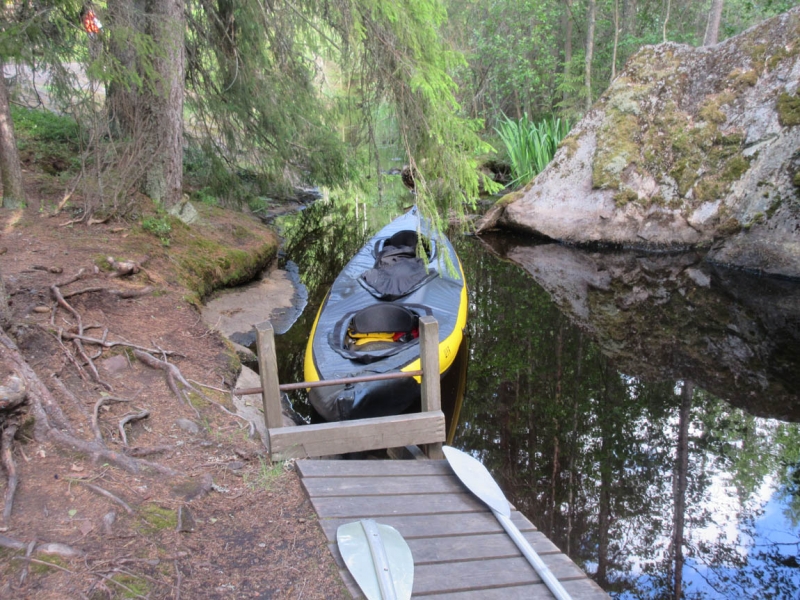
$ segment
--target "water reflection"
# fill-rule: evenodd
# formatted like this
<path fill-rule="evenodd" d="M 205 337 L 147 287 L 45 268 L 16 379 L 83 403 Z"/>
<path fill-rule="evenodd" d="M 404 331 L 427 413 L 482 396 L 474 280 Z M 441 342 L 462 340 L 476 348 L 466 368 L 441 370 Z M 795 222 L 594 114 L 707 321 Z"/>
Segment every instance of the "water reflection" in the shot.
<path fill-rule="evenodd" d="M 472 243 L 458 246 L 473 293 L 470 320 L 473 352 L 458 446 L 477 450 L 516 504 L 541 529 L 613 595 L 625 598 L 656 597 L 796 597 L 800 591 L 798 568 L 798 425 L 753 416 L 797 416 L 798 285 L 709 269 L 694 255 L 667 256 L 597 255 L 558 246 L 509 245 L 506 237 L 497 257 Z M 745 412 L 720 399 L 720 395 L 750 410 Z"/>
<path fill-rule="evenodd" d="M 572 322 L 588 332 L 621 371 L 650 380 L 690 379 L 705 389 L 756 415 L 800 422 L 800 291 L 798 283 L 754 276 L 741 272 L 716 268 L 703 262 L 701 254 L 687 253 L 673 256 L 626 253 L 591 253 L 556 244 L 515 243 L 507 238 L 485 238 L 492 250 L 524 268 L 570 318 Z"/>
<path fill-rule="evenodd" d="M 797 597 L 800 592 L 798 545 L 800 541 L 800 438 L 797 425 L 766 417 L 798 418 L 798 285 L 769 280 L 749 280 L 746 275 L 711 269 L 693 255 L 666 257 L 619 255 L 605 261 L 596 255 L 550 247 L 506 245 L 490 253 L 478 239 L 452 235 L 470 285 L 469 376 L 454 445 L 476 453 L 498 479 L 511 501 L 608 591 L 622 598 L 685 597 L 690 598 Z M 309 305 L 300 320 L 278 340 L 282 381 L 302 379 L 302 353 L 317 307 L 336 274 L 368 236 L 394 215 L 384 214 L 364 226 L 363 206 L 356 218 L 355 205 L 319 204 L 287 224 L 286 256 L 296 262 L 309 292 Z M 304 398 L 293 398 L 298 409 Z"/>

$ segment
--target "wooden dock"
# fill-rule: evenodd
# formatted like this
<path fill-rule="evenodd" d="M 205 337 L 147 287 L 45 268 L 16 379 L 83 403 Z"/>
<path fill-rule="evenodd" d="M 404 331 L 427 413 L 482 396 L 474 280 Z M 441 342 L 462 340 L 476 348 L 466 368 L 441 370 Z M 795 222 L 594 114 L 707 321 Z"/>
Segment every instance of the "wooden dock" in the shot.
<path fill-rule="evenodd" d="M 434 600 L 500 600 L 553 598 L 551 593 L 502 528 L 487 507 L 473 496 L 455 475 L 446 460 L 300 460 L 296 464 L 302 481 L 317 514 L 343 578 L 354 597 L 364 597 L 343 563 L 336 544 L 336 532 L 339 525 L 368 517 L 396 528 L 409 544 L 414 560 L 413 597 Z M 609 598 L 607 594 L 520 513 L 512 510 L 512 520 L 574 600 Z"/>

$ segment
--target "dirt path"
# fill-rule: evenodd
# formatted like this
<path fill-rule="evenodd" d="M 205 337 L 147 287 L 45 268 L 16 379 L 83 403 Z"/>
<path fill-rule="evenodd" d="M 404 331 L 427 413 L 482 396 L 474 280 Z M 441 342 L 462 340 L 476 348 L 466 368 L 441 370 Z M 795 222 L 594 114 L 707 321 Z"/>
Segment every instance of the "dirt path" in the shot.
<path fill-rule="evenodd" d="M 0 211 L 0 269 L 11 297 L 15 343 L 40 380 L 50 389 L 69 431 L 85 443 L 96 443 L 98 434 L 109 451 L 152 462 L 177 474 L 168 476 L 145 466 L 134 473 L 110 460 L 95 460 L 53 439 L 37 439 L 30 411 L 18 431 L 13 456 L 21 478 L 10 518 L 0 532 L 0 598 L 348 598 L 311 507 L 290 464 L 271 464 L 259 439 L 249 438 L 249 424 L 222 409 L 234 410 L 229 393 L 240 367 L 230 345 L 201 319 L 175 267 L 181 261 L 179 239 L 166 249 L 155 238 L 127 224 L 61 227 L 68 217 L 47 217 L 49 207 L 31 190 L 34 200 L 24 212 Z M 87 336 L 169 352 L 167 359 L 199 393 L 189 392 L 190 406 L 170 389 L 165 373 L 144 364 L 129 347 L 84 344 L 97 369 L 97 378 L 66 337 L 77 328 L 79 314 Z M 271 233 L 241 216 L 216 216 L 208 227 L 238 249 L 253 248 Z M 108 256 L 141 262 L 144 268 L 132 277 L 112 277 L 101 267 Z M 71 278 L 82 268 L 88 276 L 58 288 L 76 313 L 55 305 L 52 286 Z M 146 295 L 129 297 L 109 292 L 147 287 L 154 289 Z M 126 414 L 146 412 L 148 417 L 119 426 Z M 0 371 L 0 385 L 11 374 Z"/>

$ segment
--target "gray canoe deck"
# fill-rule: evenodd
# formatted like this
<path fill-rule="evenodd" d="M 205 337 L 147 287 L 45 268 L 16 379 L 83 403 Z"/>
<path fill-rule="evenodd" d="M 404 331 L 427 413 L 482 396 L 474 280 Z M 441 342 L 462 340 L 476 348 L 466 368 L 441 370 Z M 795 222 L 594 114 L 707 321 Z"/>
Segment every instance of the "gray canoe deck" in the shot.
<path fill-rule="evenodd" d="M 485 505 L 475 498 L 455 476 L 445 460 L 302 460 L 295 463 L 303 484 L 310 498 L 346 585 L 354 597 L 363 597 L 343 562 L 335 542 L 338 525 L 369 517 L 396 528 L 409 544 L 414 560 L 413 598 L 457 600 L 499 600 L 553 598 L 551 593 Z M 575 600 L 609 598 L 607 594 L 520 513 L 512 510 L 512 519 L 545 563 Z"/>

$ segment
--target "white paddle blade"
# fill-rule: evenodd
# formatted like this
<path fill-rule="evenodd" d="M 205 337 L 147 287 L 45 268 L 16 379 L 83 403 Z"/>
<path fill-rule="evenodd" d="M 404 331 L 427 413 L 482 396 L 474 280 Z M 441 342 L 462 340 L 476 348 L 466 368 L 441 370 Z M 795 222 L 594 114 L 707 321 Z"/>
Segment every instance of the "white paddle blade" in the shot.
<path fill-rule="evenodd" d="M 470 491 L 493 510 L 506 517 L 510 516 L 510 506 L 501 489 L 483 464 L 473 457 L 453 447 L 443 445 L 443 452 L 448 462 L 458 478 L 463 482 Z"/>
<path fill-rule="evenodd" d="M 391 526 L 376 523 L 372 520 L 363 520 L 341 525 L 337 530 L 337 543 L 344 562 L 368 600 L 410 600 L 413 586 L 414 567 L 413 558 L 409 547 L 399 532 Z"/>

